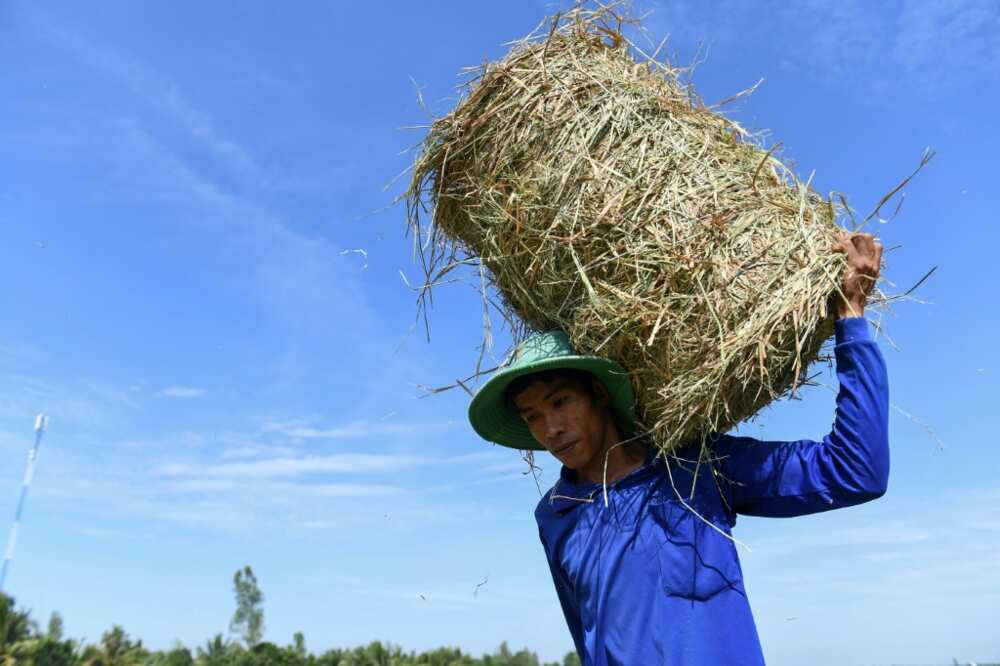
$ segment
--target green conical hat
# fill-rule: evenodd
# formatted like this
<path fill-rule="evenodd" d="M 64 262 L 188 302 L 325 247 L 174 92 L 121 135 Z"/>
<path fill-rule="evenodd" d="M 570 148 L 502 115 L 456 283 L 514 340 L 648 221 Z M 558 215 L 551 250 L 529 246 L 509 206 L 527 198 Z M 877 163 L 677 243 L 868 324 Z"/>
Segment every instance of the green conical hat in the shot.
<path fill-rule="evenodd" d="M 617 362 L 595 356 L 578 356 L 565 333 L 561 331 L 552 331 L 528 338 L 516 348 L 504 366 L 491 377 L 474 396 L 469 408 L 469 420 L 475 431 L 486 440 L 513 448 L 525 450 L 544 450 L 534 438 L 519 414 L 505 404 L 505 391 L 512 381 L 522 376 L 546 370 L 569 368 L 583 370 L 595 376 L 607 389 L 611 408 L 619 425 L 627 432 L 634 430 L 634 396 L 628 374 Z"/>

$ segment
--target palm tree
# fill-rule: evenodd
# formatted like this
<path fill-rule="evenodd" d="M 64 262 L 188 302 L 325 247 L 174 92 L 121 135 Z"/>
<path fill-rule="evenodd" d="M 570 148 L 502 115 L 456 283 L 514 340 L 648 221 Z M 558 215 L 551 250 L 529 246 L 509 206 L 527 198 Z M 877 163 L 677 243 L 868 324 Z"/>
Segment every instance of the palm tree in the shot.
<path fill-rule="evenodd" d="M 203 666 L 224 666 L 228 661 L 230 656 L 235 650 L 234 644 L 224 638 L 221 633 L 218 633 L 210 639 L 206 640 L 204 647 L 197 648 L 198 663 Z"/>
<path fill-rule="evenodd" d="M 82 666 L 137 666 L 149 653 L 142 645 L 142 641 L 132 641 L 122 627 L 114 624 L 111 630 L 104 632 L 101 638 L 100 647 L 88 646 L 82 657 Z"/>
<path fill-rule="evenodd" d="M 34 626 L 27 611 L 16 611 L 14 598 L 0 592 L 0 666 L 5 666 L 18 663 L 18 659 L 23 660 L 26 647 L 23 643 L 32 638 Z"/>

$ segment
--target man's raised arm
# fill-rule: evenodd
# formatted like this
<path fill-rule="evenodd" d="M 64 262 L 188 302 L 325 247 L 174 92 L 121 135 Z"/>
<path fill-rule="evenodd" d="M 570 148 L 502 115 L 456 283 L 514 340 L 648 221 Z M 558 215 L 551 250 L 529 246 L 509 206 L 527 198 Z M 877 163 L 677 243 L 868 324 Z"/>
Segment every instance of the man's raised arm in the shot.
<path fill-rule="evenodd" d="M 871 338 L 867 322 L 862 316 L 867 296 L 878 277 L 882 248 L 869 234 L 845 234 L 833 249 L 848 254 L 848 265 L 837 307 L 835 358 L 839 383 L 835 420 L 831 432 L 820 441 L 763 442 L 748 438 L 719 435 L 713 440 L 713 451 L 718 460 L 715 465 L 724 495 L 732 510 L 741 514 L 780 517 L 807 514 L 865 502 L 883 495 L 887 486 L 889 466 L 888 428 L 888 383 L 884 361 L 877 345 Z"/>
<path fill-rule="evenodd" d="M 861 503 L 881 496 L 886 490 L 889 467 L 888 426 L 888 389 L 884 362 L 876 344 L 869 336 L 867 320 L 859 317 L 837 320 L 836 325 L 837 344 L 835 350 L 839 387 L 836 415 L 832 431 L 820 441 L 764 442 L 752 439 L 722 435 L 714 441 L 713 452 L 720 459 L 716 464 L 722 490 L 735 513 L 778 517 L 808 514 Z"/>

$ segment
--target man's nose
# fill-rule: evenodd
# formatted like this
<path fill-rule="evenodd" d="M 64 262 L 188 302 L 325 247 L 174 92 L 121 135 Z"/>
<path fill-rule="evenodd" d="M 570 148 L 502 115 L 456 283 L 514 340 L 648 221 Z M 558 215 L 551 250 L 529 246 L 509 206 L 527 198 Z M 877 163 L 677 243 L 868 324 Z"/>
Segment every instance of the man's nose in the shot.
<path fill-rule="evenodd" d="M 562 436 L 565 431 L 564 424 L 558 419 L 554 419 L 550 418 L 546 424 L 546 436 L 551 442 Z"/>

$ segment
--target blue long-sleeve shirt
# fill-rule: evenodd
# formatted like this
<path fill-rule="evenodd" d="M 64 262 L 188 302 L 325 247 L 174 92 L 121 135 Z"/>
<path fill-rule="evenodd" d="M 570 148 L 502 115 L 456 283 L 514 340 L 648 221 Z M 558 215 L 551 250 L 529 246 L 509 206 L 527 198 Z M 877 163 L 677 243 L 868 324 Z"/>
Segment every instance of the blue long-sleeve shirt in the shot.
<path fill-rule="evenodd" d="M 738 514 L 781 517 L 809 514 L 862 503 L 885 494 L 888 474 L 888 389 L 884 361 L 863 317 L 837 320 L 835 355 L 839 386 L 833 430 L 820 441 L 762 442 L 749 438 L 715 434 L 705 454 L 695 445 L 676 452 L 669 466 L 650 452 L 644 465 L 607 487 L 607 507 L 600 484 L 575 484 L 572 472 L 563 467 L 560 479 L 539 503 L 535 515 L 559 599 L 580 658 L 585 666 L 711 665 L 764 664 L 763 657 L 733 541 L 728 536 Z"/>

